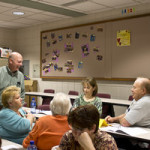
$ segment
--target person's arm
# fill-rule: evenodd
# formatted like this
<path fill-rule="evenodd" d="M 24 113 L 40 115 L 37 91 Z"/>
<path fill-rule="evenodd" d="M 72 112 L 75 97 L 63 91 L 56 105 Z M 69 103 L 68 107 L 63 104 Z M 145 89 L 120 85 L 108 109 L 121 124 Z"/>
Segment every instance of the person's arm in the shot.
<path fill-rule="evenodd" d="M 20 116 L 14 112 L 13 111 L 9 111 L 9 108 L 7 112 L 6 110 L 7 113 L 4 114 L 4 118 L 2 119 L 3 121 L 2 120 L 1 125 L 5 127 L 5 129 L 7 129 L 9 131 L 15 132 L 20 134 L 29 132 L 30 130 L 30 121 L 27 119 Z"/>
<path fill-rule="evenodd" d="M 74 102 L 72 108 L 71 106 L 71 111 L 78 107 L 79 106 L 80 98 L 76 98 Z"/>
<path fill-rule="evenodd" d="M 30 140 L 34 140 L 35 144 L 37 143 L 37 139 L 39 134 L 39 130 L 38 125 L 39 127 L 38 122 L 37 120 L 32 130 L 26 138 L 24 139 L 22 144 L 24 148 L 27 148 L 30 143 Z"/>
<path fill-rule="evenodd" d="M 31 128 L 34 121 L 35 117 L 33 114 L 29 113 L 25 115 L 27 116 L 26 117 L 30 122 L 30 123 Z"/>
<path fill-rule="evenodd" d="M 35 120 L 35 116 L 33 114 L 29 113 L 25 110 L 22 108 L 20 108 L 19 111 L 22 116 L 30 121 L 30 125 L 32 129 L 32 125 Z"/>
<path fill-rule="evenodd" d="M 123 118 L 119 120 L 120 124 L 125 127 L 128 127 L 132 125 L 123 117 Z"/>
<path fill-rule="evenodd" d="M 100 115 L 102 115 L 102 102 L 100 98 L 98 97 L 96 97 L 96 103 L 95 101 L 94 105 L 98 110 Z"/>
<path fill-rule="evenodd" d="M 85 150 L 95 150 L 95 148 L 91 139 L 88 133 L 86 132 L 85 132 L 81 133 L 82 134 L 78 137 L 78 141 L 81 147 Z"/>
<path fill-rule="evenodd" d="M 125 114 L 122 114 L 122 115 L 115 117 L 107 116 L 105 119 L 107 123 L 112 123 L 117 122 L 115 123 L 120 123 L 121 125 L 127 127 L 132 125 L 124 118 L 125 116 Z"/>
<path fill-rule="evenodd" d="M 123 117 L 124 119 L 125 114 L 122 114 L 122 115 L 115 117 L 107 116 L 105 119 L 107 123 L 112 123 L 117 122 L 118 124 Z"/>
<path fill-rule="evenodd" d="M 21 80 L 21 88 L 20 86 L 21 90 L 21 94 L 20 95 L 22 99 L 22 104 L 24 104 L 25 100 L 25 92 L 24 79 L 24 75 L 22 73 Z"/>

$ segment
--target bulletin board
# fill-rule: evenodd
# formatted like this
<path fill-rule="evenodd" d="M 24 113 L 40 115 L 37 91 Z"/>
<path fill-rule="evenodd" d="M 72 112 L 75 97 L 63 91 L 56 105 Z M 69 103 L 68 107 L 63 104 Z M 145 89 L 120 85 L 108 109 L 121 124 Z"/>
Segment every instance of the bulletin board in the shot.
<path fill-rule="evenodd" d="M 105 77 L 105 25 L 103 24 L 89 24 L 91 25 L 86 25 L 66 28 L 49 31 L 45 31 L 41 33 L 41 77 L 44 78 L 82 78 L 88 76 L 101 77 Z"/>
<path fill-rule="evenodd" d="M 78 79 L 83 78 L 88 76 L 92 76 L 98 79 L 121 80 L 134 80 L 136 77 L 141 76 L 150 77 L 150 72 L 148 68 L 150 67 L 150 14 L 139 16 L 102 22 L 71 27 L 64 28 L 46 31 L 41 31 L 41 59 L 40 74 L 41 78 L 74 79 Z"/>

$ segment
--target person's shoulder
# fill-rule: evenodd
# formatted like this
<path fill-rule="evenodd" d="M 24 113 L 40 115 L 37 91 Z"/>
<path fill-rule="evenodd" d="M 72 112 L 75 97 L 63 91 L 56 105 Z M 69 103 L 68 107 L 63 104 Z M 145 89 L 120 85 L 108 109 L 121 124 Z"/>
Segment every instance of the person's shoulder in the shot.
<path fill-rule="evenodd" d="M 82 94 L 78 96 L 75 100 L 76 101 L 84 100 L 83 99 L 83 95 Z"/>
<path fill-rule="evenodd" d="M 136 102 L 138 103 L 136 104 L 141 104 L 139 105 L 144 104 L 150 104 L 150 95 L 149 94 L 144 96 Z"/>
<path fill-rule="evenodd" d="M 72 130 L 70 130 L 68 131 L 63 135 L 69 139 L 73 139 L 74 137 L 72 133 Z"/>
<path fill-rule="evenodd" d="M 53 120 L 53 116 L 49 115 L 47 115 L 40 117 L 38 120 L 38 122 L 48 122 L 52 120 Z"/>
<path fill-rule="evenodd" d="M 18 74 L 24 77 L 24 74 L 20 71 L 18 69 Z"/>
<path fill-rule="evenodd" d="M 105 131 L 102 131 L 98 130 L 97 134 L 96 132 L 96 136 L 100 141 L 104 140 L 107 141 L 105 140 L 109 141 L 112 141 L 113 137 L 112 139 L 112 136 Z"/>
<path fill-rule="evenodd" d="M 3 108 L 0 112 L 0 116 L 2 117 L 3 115 L 4 117 L 11 116 L 12 113 L 13 115 L 13 111 L 7 108 Z"/>
<path fill-rule="evenodd" d="M 97 96 L 95 98 L 96 101 L 100 101 L 101 103 L 101 98 Z"/>
<path fill-rule="evenodd" d="M 0 66 L 0 72 L 3 71 L 7 70 L 6 69 L 6 66 L 2 66 L 1 68 Z"/>

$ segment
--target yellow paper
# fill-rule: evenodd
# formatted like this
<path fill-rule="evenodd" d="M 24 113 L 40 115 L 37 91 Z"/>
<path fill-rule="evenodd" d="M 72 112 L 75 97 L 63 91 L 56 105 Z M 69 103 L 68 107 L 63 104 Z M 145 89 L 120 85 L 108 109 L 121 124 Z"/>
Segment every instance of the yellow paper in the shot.
<path fill-rule="evenodd" d="M 121 47 L 122 46 L 130 46 L 130 31 L 126 30 L 121 30 L 117 32 L 117 46 Z"/>
<path fill-rule="evenodd" d="M 108 126 L 107 121 L 106 123 L 105 119 L 100 119 L 99 122 L 99 128 L 106 126 Z"/>

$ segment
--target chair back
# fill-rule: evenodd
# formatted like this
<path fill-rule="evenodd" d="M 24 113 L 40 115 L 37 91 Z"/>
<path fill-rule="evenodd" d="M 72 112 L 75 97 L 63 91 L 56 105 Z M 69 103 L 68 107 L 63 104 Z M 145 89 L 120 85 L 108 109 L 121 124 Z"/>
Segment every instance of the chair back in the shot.
<path fill-rule="evenodd" d="M 110 94 L 102 93 L 97 93 L 96 97 L 97 96 L 101 98 L 111 98 L 111 95 Z"/>
<path fill-rule="evenodd" d="M 48 110 L 49 112 L 50 108 L 50 103 L 53 98 L 53 97 L 42 96 L 43 101 L 42 99 L 42 105 L 39 105 L 37 108 L 41 110 Z M 45 88 L 44 93 L 55 93 L 55 90 L 53 89 L 46 89 Z"/>
<path fill-rule="evenodd" d="M 132 95 L 130 95 L 128 99 L 130 101 L 134 100 L 133 99 Z"/>
<path fill-rule="evenodd" d="M 50 111 L 50 105 L 42 105 L 38 106 L 38 109 L 41 110 Z"/>
<path fill-rule="evenodd" d="M 69 90 L 68 95 L 79 95 L 78 91 L 70 91 Z M 75 100 L 76 99 L 71 99 L 71 103 L 73 106 L 73 104 Z"/>
<path fill-rule="evenodd" d="M 78 91 L 70 91 L 69 90 L 68 95 L 79 95 Z"/>
<path fill-rule="evenodd" d="M 42 105 L 49 105 L 51 100 L 54 98 L 52 97 L 48 97 L 44 96 L 43 95 L 42 100 L 43 98 Z M 46 89 L 45 88 L 44 93 L 55 93 L 55 90 L 53 89 Z"/>
<path fill-rule="evenodd" d="M 55 93 L 55 90 L 53 89 L 46 89 L 45 88 L 44 93 Z"/>
<path fill-rule="evenodd" d="M 114 113 L 114 109 L 112 104 L 102 103 L 102 113 L 101 118 L 104 118 L 109 115 L 113 117 L 115 116 Z M 96 97 L 97 96 L 101 98 L 111 98 L 111 95 L 106 93 L 97 93 Z"/>

